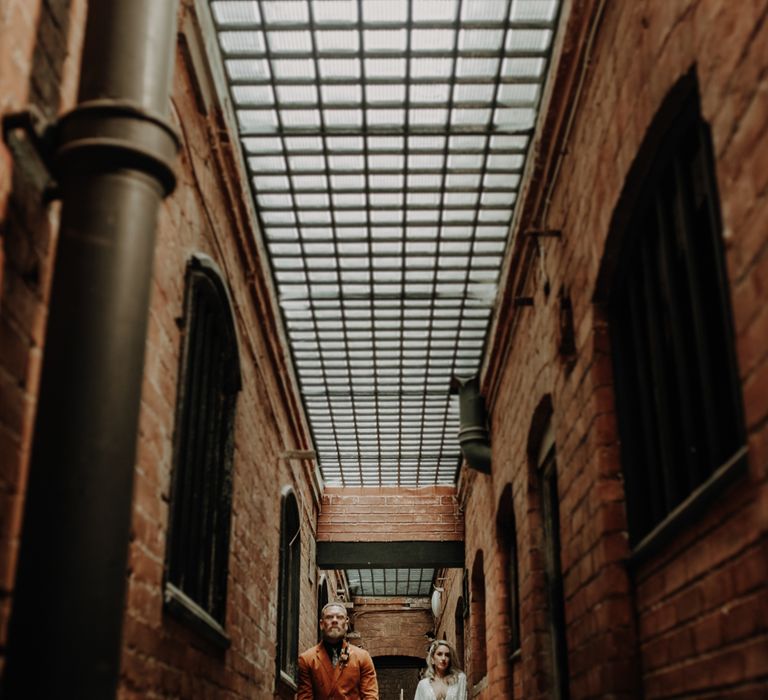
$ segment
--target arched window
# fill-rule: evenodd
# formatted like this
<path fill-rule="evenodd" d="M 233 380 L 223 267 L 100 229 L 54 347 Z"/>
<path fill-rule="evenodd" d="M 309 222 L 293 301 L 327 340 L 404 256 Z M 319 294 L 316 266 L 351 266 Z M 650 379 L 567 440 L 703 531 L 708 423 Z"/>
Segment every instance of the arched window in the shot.
<path fill-rule="evenodd" d="M 551 422 L 547 421 L 540 444 L 536 462 L 543 529 L 543 545 L 547 619 L 548 623 L 552 662 L 550 668 L 552 697 L 558 700 L 568 699 L 568 659 L 563 584 L 561 565 L 559 499 L 557 483 L 557 466 L 555 456 L 554 434 Z"/>
<path fill-rule="evenodd" d="M 483 551 L 478 551 L 475 557 L 471 575 L 470 585 L 471 589 L 470 608 L 471 664 L 471 678 L 473 686 L 478 683 L 487 675 L 485 599 L 485 580 Z"/>
<path fill-rule="evenodd" d="M 660 534 L 676 521 L 675 510 L 708 481 L 716 488 L 702 489 L 690 505 L 698 506 L 721 493 L 725 481 L 746 465 L 746 446 L 740 385 L 733 342 L 733 329 L 710 133 L 701 116 L 697 89 L 692 75 L 686 77 L 668 97 L 655 122 L 666 121 L 666 132 L 659 141 L 659 129 L 651 129 L 638 162 L 646 164 L 644 173 L 631 173 L 627 188 L 637 193 L 620 231 L 621 245 L 609 300 L 609 315 L 622 466 L 625 475 L 630 536 L 634 548 L 652 533 Z"/>
<path fill-rule="evenodd" d="M 229 645 L 224 630 L 232 496 L 232 468 L 236 398 L 241 386 L 237 339 L 227 288 L 214 263 L 205 256 L 194 256 L 187 269 L 183 322 L 183 343 L 180 366 L 174 447 L 174 461 L 166 559 L 165 590 L 166 610 L 187 620 L 218 645 Z"/>
<path fill-rule="evenodd" d="M 281 501 L 280 555 L 279 572 L 278 635 L 277 656 L 278 676 L 294 685 L 298 680 L 297 670 L 300 591 L 301 545 L 300 518 L 297 500 L 292 488 L 284 489 Z"/>
<path fill-rule="evenodd" d="M 509 652 L 510 658 L 520 650 L 521 643 L 519 613 L 519 596 L 517 538 L 511 485 L 507 485 L 502 493 L 497 514 L 497 539 L 499 547 L 499 557 L 502 567 L 503 582 L 507 600 L 507 609 L 509 629 Z"/>

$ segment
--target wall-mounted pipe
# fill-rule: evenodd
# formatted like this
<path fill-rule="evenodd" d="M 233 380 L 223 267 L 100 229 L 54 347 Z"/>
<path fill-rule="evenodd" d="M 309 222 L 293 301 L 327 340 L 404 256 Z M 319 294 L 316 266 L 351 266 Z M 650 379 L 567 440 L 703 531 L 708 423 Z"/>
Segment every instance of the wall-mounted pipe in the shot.
<path fill-rule="evenodd" d="M 477 376 L 467 378 L 453 377 L 451 385 L 453 391 L 459 391 L 460 426 L 458 436 L 462 452 L 469 467 L 486 474 L 491 474 L 491 451 L 487 426 L 487 418 L 484 399 L 479 390 L 479 380 Z"/>
<path fill-rule="evenodd" d="M 114 698 L 118 684 L 137 434 L 157 218 L 160 202 L 175 186 L 173 167 L 179 142 L 167 119 L 175 53 L 177 2 L 170 0 L 103 0 L 89 3 L 77 107 L 58 122 L 54 167 L 62 199 L 62 216 L 55 262 L 44 357 L 2 691 L 3 699 L 70 697 L 87 700 Z"/>

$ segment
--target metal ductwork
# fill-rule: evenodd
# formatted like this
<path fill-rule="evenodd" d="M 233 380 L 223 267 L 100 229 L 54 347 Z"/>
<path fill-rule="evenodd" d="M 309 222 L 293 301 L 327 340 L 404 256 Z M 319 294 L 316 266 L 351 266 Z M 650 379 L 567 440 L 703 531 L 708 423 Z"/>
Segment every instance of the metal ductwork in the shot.
<path fill-rule="evenodd" d="M 460 423 L 458 437 L 463 455 L 469 467 L 486 474 L 491 474 L 491 452 L 487 422 L 487 418 L 484 400 L 479 390 L 479 379 L 476 375 L 468 378 L 453 377 L 451 385 L 452 390 L 459 393 Z"/>
<path fill-rule="evenodd" d="M 115 698 L 119 675 L 137 434 L 158 209 L 175 184 L 173 169 L 179 142 L 168 120 L 176 41 L 177 2 L 170 0 L 102 0 L 89 3 L 77 107 L 55 126 L 54 172 L 62 200 L 61 224 L 55 262 L 36 423 L 34 435 L 2 695 L 5 700 L 66 696 L 83 700 Z"/>

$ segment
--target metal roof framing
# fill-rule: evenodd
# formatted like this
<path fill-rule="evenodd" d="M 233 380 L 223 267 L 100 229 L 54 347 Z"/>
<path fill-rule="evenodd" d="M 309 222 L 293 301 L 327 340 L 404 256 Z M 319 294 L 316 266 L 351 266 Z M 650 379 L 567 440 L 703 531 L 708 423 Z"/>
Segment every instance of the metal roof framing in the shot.
<path fill-rule="evenodd" d="M 364 486 L 453 484 L 460 462 L 457 400 L 450 395 L 450 377 L 474 374 L 479 369 L 513 211 L 533 131 L 559 12 L 557 0 L 210 0 L 261 227 L 269 254 L 280 304 L 323 479 L 330 485 Z M 411 591 L 409 569 L 402 581 L 396 577 L 388 588 Z"/>

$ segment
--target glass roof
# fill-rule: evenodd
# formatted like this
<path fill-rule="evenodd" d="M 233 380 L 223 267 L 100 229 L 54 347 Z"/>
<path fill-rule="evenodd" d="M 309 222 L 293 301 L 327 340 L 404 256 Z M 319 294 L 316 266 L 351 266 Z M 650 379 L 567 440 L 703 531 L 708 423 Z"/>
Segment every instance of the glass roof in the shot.
<path fill-rule="evenodd" d="M 425 597 L 431 596 L 435 569 L 431 568 L 415 569 L 402 568 L 400 569 L 350 569 L 346 570 L 349 586 L 354 596 L 364 596 L 369 597 L 388 596 Z"/>
<path fill-rule="evenodd" d="M 211 5 L 258 213 L 270 259 L 287 334 L 324 482 L 330 485 L 370 486 L 389 485 L 417 486 L 455 482 L 459 461 L 457 400 L 450 393 L 450 377 L 474 375 L 479 369 L 513 212 L 543 86 L 560 0 L 211 0 Z"/>

